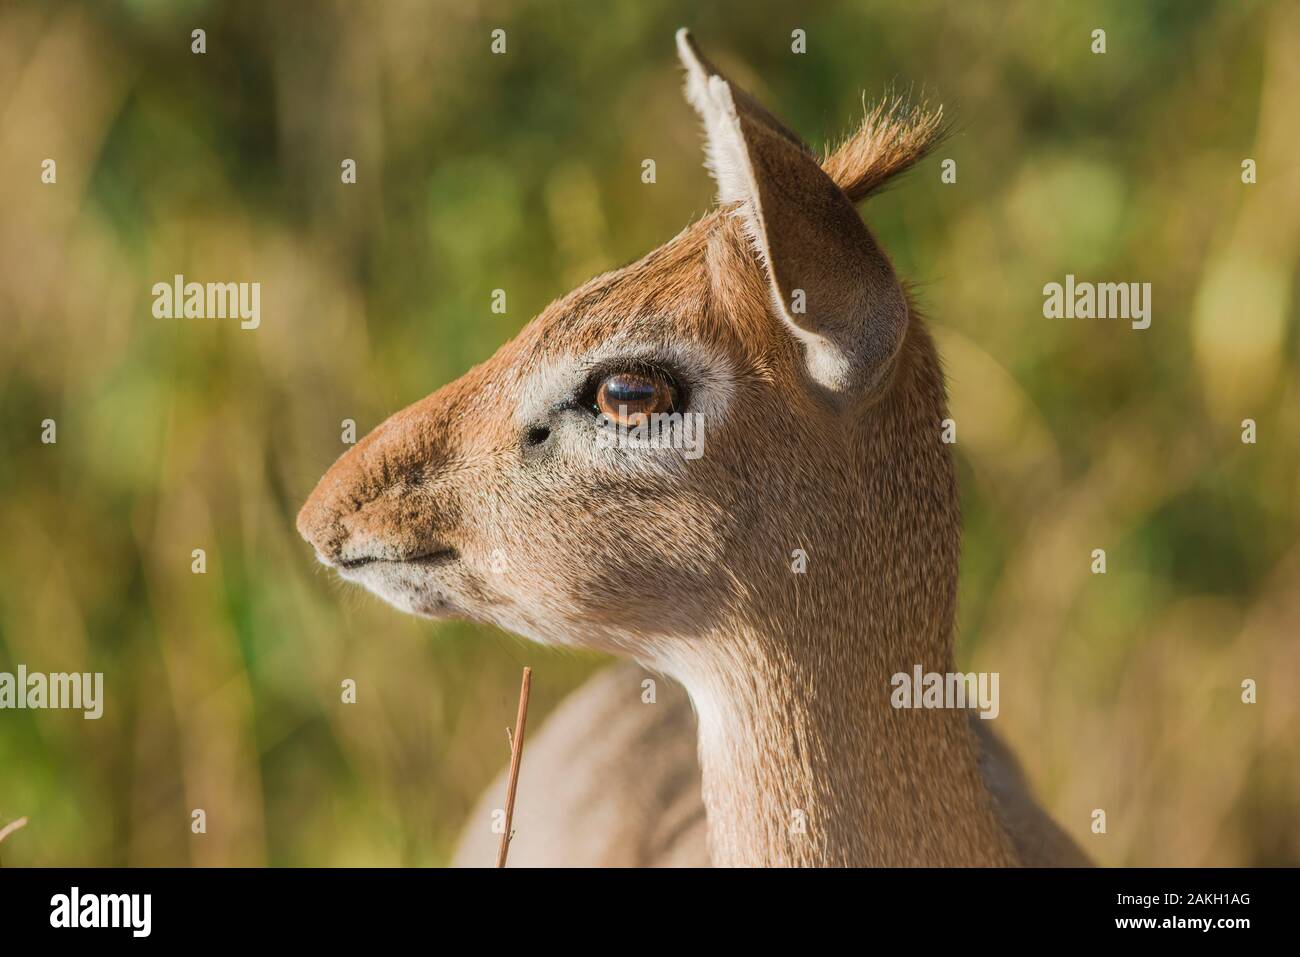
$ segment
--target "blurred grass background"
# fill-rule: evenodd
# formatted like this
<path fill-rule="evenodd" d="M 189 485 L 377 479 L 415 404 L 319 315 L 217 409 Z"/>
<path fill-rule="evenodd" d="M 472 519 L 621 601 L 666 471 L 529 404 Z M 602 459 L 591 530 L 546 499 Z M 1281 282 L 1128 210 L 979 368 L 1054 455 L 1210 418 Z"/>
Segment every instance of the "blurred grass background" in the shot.
<path fill-rule="evenodd" d="M 694 115 L 682 100 L 672 30 L 686 24 L 724 68 L 817 145 L 843 134 L 887 84 L 924 86 L 961 124 L 940 156 L 958 160 L 958 184 L 940 185 L 937 157 L 865 209 L 870 223 L 922 294 L 950 373 L 966 519 L 959 649 L 963 666 L 1002 672 L 1002 732 L 1016 748 L 1045 804 L 1098 862 L 1111 865 L 1300 863 L 1300 388 L 1295 293 L 1300 193 L 1295 108 L 1300 92 L 1300 8 L 1290 3 L 829 3 L 801 12 L 774 0 L 739 3 L 283 3 L 133 2 L 0 5 L 0 670 L 105 671 L 106 715 L 89 723 L 76 712 L 0 712 L 0 821 L 32 819 L 2 847 L 4 864 L 443 864 L 471 802 L 505 760 L 522 661 L 536 665 L 531 726 L 601 662 L 543 651 L 484 628 L 415 621 L 330 580 L 292 529 L 295 511 L 341 446 L 340 420 L 354 418 L 361 433 L 488 356 L 554 296 L 663 242 L 711 204 Z M 1042 285 L 1065 276 L 1153 283 L 1153 326 L 1042 319 Z M 150 286 L 178 273 L 196 281 L 261 281 L 262 327 L 152 318 Z M 1107 549 L 1109 574 L 1089 575 L 1091 549 Z M 507 30 L 508 54 L 489 56 L 489 31 Z M 208 834 L 190 835 L 190 809 L 206 809 Z M 1240 704 L 1242 679 L 1259 681 L 1259 704 Z M 343 677 L 359 682 L 357 705 L 339 703 Z M 1092 809 L 1107 810 L 1109 833 L 1088 833 Z M 207 549 L 207 575 L 190 574 L 191 549 Z M 509 291 L 508 315 L 489 311 L 493 288 Z M 58 445 L 39 443 L 44 418 L 58 420 Z M 1240 162 L 1257 160 L 1259 184 L 1242 185 Z M 190 54 L 193 28 L 207 30 L 207 55 Z M 340 184 L 342 159 L 358 161 L 357 184 Z M 1092 55 L 1089 33 L 1106 28 L 1108 53 Z M 1258 421 L 1258 445 L 1239 441 L 1245 417 Z M 793 28 L 807 30 L 808 54 L 790 53 Z M 57 185 L 39 182 L 44 158 L 57 159 Z M 657 160 L 657 184 L 641 184 L 642 159 Z"/>

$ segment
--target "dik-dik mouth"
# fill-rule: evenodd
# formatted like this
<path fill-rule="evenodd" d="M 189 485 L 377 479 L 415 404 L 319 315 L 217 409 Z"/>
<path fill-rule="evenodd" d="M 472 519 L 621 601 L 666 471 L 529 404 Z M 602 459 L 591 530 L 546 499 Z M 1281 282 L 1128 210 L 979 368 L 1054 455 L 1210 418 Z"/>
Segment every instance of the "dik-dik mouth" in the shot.
<path fill-rule="evenodd" d="M 343 570 L 353 570 L 375 564 L 404 564 L 426 566 L 434 566 L 448 563 L 458 558 L 458 552 L 453 548 L 442 548 L 407 557 L 393 558 L 381 556 L 364 556 L 358 558 L 325 562 Z"/>

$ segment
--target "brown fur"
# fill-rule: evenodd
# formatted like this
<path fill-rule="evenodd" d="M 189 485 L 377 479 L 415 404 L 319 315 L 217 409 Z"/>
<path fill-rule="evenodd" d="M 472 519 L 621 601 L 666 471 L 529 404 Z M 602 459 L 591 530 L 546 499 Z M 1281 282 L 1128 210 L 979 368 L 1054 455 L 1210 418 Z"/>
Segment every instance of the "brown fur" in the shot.
<path fill-rule="evenodd" d="M 757 189 L 715 211 L 636 264 L 593 280 L 552 305 L 486 363 L 388 420 L 333 465 L 301 511 L 298 526 L 324 561 L 406 611 L 489 622 L 541 642 L 597 649 L 636 659 L 681 681 L 699 714 L 699 746 L 712 861 L 725 864 L 1010 864 L 1021 860 L 981 773 L 981 751 L 964 712 L 896 710 L 889 705 L 890 675 L 903 670 L 951 671 L 960 520 L 951 456 L 938 437 L 946 409 L 943 378 L 931 339 L 884 257 L 849 204 L 922 156 L 939 127 L 929 114 L 872 113 L 866 126 L 820 168 L 789 132 L 767 136 L 774 120 L 684 54 L 693 82 L 703 80 L 721 108 L 709 128 L 750 167 Z M 690 462 L 673 450 L 593 452 L 591 426 L 566 403 L 600 354 L 668 357 L 688 371 L 694 400 L 707 410 L 706 455 Z M 783 276 L 808 285 L 809 312 L 792 313 Z M 843 357 L 846 376 L 826 375 L 817 353 Z M 807 574 L 791 574 L 794 549 L 807 551 Z"/>
<path fill-rule="evenodd" d="M 632 662 L 605 669 L 568 697 L 531 738 L 519 782 L 509 862 L 512 867 L 669 867 L 710 865 L 705 812 L 702 798 L 696 722 L 688 696 L 674 683 L 656 675 L 657 697 L 652 707 L 640 700 L 647 671 Z M 999 820 L 1014 842 L 1018 860 L 1030 867 L 1084 866 L 1089 862 L 1034 801 L 1013 756 L 991 731 L 990 723 L 972 715 L 970 725 L 980 745 L 980 773 L 992 796 Z M 483 867 L 495 860 L 500 837 L 490 827 L 507 787 L 505 766 L 470 815 L 454 856 L 455 867 Z"/>
<path fill-rule="evenodd" d="M 822 166 L 826 173 L 853 202 L 860 202 L 881 189 L 897 176 L 909 169 L 926 156 L 945 138 L 947 132 L 942 110 L 913 105 L 903 98 L 892 98 L 868 110 L 859 128 L 823 160 Z"/>

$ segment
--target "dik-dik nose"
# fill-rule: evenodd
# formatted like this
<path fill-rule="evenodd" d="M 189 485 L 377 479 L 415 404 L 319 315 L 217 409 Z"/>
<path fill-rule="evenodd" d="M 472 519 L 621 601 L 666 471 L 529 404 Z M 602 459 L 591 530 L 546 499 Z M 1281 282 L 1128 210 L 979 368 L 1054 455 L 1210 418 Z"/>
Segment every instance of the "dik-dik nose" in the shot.
<path fill-rule="evenodd" d="M 359 514 L 368 504 L 371 483 L 364 478 L 369 471 L 364 450 L 359 445 L 341 456 L 319 481 L 297 516 L 297 529 L 304 539 L 313 546 L 320 560 L 330 565 L 340 565 L 351 560 L 345 557 L 345 551 L 356 552 L 357 542 L 351 540 L 359 529 Z"/>
<path fill-rule="evenodd" d="M 351 567 L 379 560 L 402 561 L 425 554 L 431 543 L 429 527 L 435 511 L 427 500 L 428 479 L 439 457 L 427 441 L 412 440 L 423 431 L 410 429 L 411 408 L 378 427 L 334 463 L 318 483 L 300 511 L 296 523 L 301 536 L 314 547 L 320 560 L 333 566 Z"/>
<path fill-rule="evenodd" d="M 313 546 L 319 559 L 328 564 L 340 564 L 344 541 L 347 537 L 342 519 L 349 493 L 343 490 L 344 484 L 335 471 L 356 451 L 352 450 L 340 459 L 321 479 L 298 513 L 296 525 L 300 535 Z"/>

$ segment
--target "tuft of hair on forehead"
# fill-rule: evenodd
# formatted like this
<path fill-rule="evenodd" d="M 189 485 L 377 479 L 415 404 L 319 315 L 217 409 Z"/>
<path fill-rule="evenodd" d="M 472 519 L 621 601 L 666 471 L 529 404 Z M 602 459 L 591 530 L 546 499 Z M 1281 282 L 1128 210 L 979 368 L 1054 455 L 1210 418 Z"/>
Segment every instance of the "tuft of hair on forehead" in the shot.
<path fill-rule="evenodd" d="M 853 202 L 857 202 L 880 190 L 892 179 L 910 168 L 926 156 L 946 138 L 951 129 L 944 119 L 942 107 L 931 109 L 926 103 L 915 104 L 902 95 L 892 95 L 867 110 L 864 96 L 864 118 L 858 129 L 850 135 L 821 162 L 822 168 Z"/>

